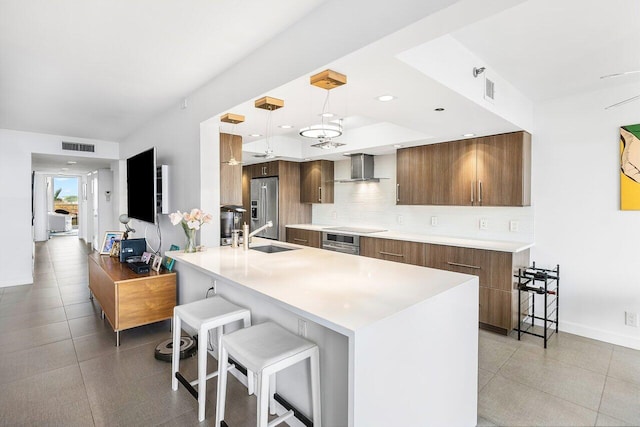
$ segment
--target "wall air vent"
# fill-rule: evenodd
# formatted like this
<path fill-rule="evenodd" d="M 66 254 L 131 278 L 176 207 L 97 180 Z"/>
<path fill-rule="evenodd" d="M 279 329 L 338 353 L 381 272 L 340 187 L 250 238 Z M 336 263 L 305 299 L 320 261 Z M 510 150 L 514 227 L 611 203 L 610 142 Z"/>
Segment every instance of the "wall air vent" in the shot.
<path fill-rule="evenodd" d="M 485 98 L 486 99 L 490 101 L 494 101 L 495 99 L 495 83 L 491 80 L 489 78 L 485 78 L 485 92 L 484 96 Z"/>
<path fill-rule="evenodd" d="M 65 150 L 73 151 L 88 152 L 95 152 L 95 145 L 91 144 L 74 143 L 70 142 L 64 142 L 63 140 L 62 145 L 62 149 Z"/>

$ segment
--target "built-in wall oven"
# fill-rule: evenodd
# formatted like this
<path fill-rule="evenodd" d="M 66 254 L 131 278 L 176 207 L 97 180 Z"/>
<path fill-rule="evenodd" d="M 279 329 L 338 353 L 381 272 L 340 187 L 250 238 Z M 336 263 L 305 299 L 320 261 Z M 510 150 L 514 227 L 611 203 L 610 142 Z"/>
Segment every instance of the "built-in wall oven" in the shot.
<path fill-rule="evenodd" d="M 357 235 L 334 233 L 336 232 L 325 232 L 322 233 L 322 249 L 351 254 L 358 255 L 360 247 L 359 242 L 359 236 Z"/>

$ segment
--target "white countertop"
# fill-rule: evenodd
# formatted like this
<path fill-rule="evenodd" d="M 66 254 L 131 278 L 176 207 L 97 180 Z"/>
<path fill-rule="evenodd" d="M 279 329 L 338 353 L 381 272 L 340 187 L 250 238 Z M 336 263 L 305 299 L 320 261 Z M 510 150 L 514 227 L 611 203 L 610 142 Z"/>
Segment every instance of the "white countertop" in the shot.
<path fill-rule="evenodd" d="M 340 234 L 353 234 L 366 237 L 380 238 L 398 240 L 462 247 L 516 253 L 525 250 L 534 246 L 534 243 L 526 242 L 499 241 L 464 238 L 401 232 L 391 231 L 387 231 L 371 233 L 356 233 L 341 231 L 334 231 Z M 338 227 L 334 225 L 294 224 L 285 227 L 317 231 L 332 231 L 327 229 Z"/>
<path fill-rule="evenodd" d="M 295 250 L 276 253 L 265 253 L 254 250 L 245 251 L 241 248 L 233 248 L 229 246 L 208 248 L 205 252 L 185 253 L 177 251 L 165 253 L 179 263 L 184 263 L 206 273 L 212 273 L 228 281 L 252 290 L 298 314 L 343 334 L 351 336 L 358 330 L 397 313 L 413 305 L 460 285 L 479 280 L 474 276 L 351 255 L 257 238 L 253 238 L 252 246 L 274 245 L 299 248 Z"/>

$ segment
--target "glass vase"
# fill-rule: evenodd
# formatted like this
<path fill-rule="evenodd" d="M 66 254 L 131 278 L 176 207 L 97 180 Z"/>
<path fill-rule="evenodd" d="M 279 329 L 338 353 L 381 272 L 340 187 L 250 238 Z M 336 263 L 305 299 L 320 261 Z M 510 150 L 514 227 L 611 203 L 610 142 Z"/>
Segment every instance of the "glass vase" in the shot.
<path fill-rule="evenodd" d="M 187 226 L 183 226 L 185 232 L 186 238 L 184 253 L 195 253 L 197 249 L 196 240 L 196 231 L 198 230 L 188 228 Z"/>

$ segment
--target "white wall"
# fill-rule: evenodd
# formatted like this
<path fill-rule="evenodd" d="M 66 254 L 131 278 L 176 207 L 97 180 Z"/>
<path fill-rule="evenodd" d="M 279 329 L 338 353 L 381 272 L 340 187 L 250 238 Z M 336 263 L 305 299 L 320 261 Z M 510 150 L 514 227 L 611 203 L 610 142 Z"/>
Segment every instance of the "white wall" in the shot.
<path fill-rule="evenodd" d="M 0 129 L 0 149 L 3 153 L 0 157 L 0 180 L 3 184 L 0 188 L 0 223 L 5 225 L 4 238 L 7 244 L 0 246 L 0 287 L 32 283 L 33 279 L 33 241 L 31 221 L 31 153 L 66 155 L 70 153 L 61 149 L 61 140 L 94 144 L 96 148 L 95 153 L 72 152 L 78 156 L 114 159 L 119 158 L 119 145 L 113 142 L 66 137 Z"/>
<path fill-rule="evenodd" d="M 619 126 L 640 123 L 639 102 L 631 103 L 619 108 L 605 111 L 604 107 L 637 93 L 638 85 L 630 85 L 616 90 L 594 92 L 537 104 L 535 112 L 535 132 L 533 138 L 533 196 L 536 206 L 536 245 L 532 251 L 532 259 L 544 265 L 561 264 L 560 329 L 578 334 L 622 345 L 640 349 L 640 329 L 624 325 L 624 310 L 640 313 L 640 276 L 638 246 L 640 239 L 640 211 L 619 211 L 620 172 L 619 145 Z"/>
<path fill-rule="evenodd" d="M 395 201 L 396 193 L 396 154 L 374 157 L 375 177 L 386 178 L 378 183 L 336 183 L 334 187 L 335 191 L 335 203 L 326 205 L 314 204 L 312 208 L 312 222 L 316 224 L 382 227 L 389 230 L 411 233 L 467 237 L 480 239 L 530 242 L 534 240 L 534 207 L 462 207 L 440 206 L 398 206 Z M 335 161 L 335 179 L 350 179 L 350 160 Z M 509 224 L 511 220 L 519 221 L 519 232 L 509 232 Z M 488 220 L 488 230 L 479 230 L 480 218 Z M 431 216 L 437 216 L 438 226 L 431 226 Z"/>

